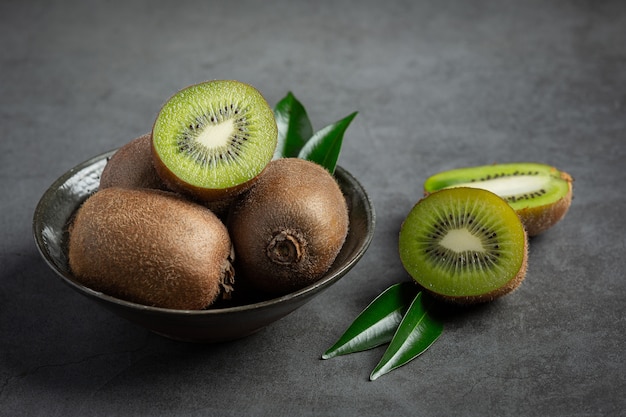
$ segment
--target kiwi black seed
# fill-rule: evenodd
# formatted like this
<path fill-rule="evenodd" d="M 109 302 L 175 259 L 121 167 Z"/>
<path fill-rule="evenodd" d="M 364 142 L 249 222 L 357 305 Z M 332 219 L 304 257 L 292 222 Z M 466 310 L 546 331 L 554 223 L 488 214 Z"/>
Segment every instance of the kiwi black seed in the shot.
<path fill-rule="evenodd" d="M 247 84 L 233 80 L 214 80 L 190 86 L 178 92 L 165 103 L 158 114 L 152 129 L 152 148 L 156 171 L 170 189 L 190 195 L 199 200 L 211 202 L 231 199 L 250 186 L 272 158 L 277 144 L 277 126 L 272 109 L 258 90 Z"/>
<path fill-rule="evenodd" d="M 121 299 L 146 305 L 173 309 L 196 310 L 205 308 L 215 302 L 220 295 L 227 296 L 232 289 L 234 274 L 232 265 L 233 249 L 226 227 L 210 210 L 172 193 L 158 190 L 110 187 L 100 190 L 88 198 L 79 208 L 69 230 L 68 254 L 70 270 L 77 281 L 90 288 Z"/>
<path fill-rule="evenodd" d="M 348 208 L 341 190 L 333 176 L 318 164 L 298 158 L 285 158 L 272 161 L 250 190 L 239 197 L 232 206 L 228 219 L 228 226 L 237 256 L 237 276 L 262 292 L 280 295 L 300 289 L 316 281 L 328 271 L 344 243 L 348 230 Z"/>
<path fill-rule="evenodd" d="M 412 209 L 402 225 L 399 238 L 399 252 L 403 266 L 416 282 L 426 290 L 445 300 L 462 304 L 469 304 L 490 301 L 509 293 L 520 285 L 526 274 L 528 251 L 527 235 L 518 215 L 506 201 L 492 192 L 478 188 L 460 187 L 433 192 L 419 201 Z"/>
<path fill-rule="evenodd" d="M 445 188 L 460 187 L 469 187 L 486 189 L 495 193 L 506 200 L 517 212 L 521 218 L 529 236 L 535 236 L 549 229 L 562 219 L 568 211 L 572 201 L 573 185 L 573 179 L 569 174 L 549 165 L 529 162 L 486 165 L 455 169 L 438 173 L 430 177 L 425 181 L 424 190 L 426 194 Z"/>
<path fill-rule="evenodd" d="M 167 188 L 157 173 L 154 167 L 151 146 L 151 134 L 148 133 L 132 140 L 121 147 L 111 156 L 104 168 L 101 175 L 99 188 L 102 189 L 112 187 L 162 189 L 166 191 Z"/>

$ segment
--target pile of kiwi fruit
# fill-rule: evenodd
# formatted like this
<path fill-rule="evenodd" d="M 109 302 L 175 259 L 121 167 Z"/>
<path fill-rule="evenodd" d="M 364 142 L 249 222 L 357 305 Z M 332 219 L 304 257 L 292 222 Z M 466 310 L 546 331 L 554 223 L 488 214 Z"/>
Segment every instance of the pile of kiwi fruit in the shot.
<path fill-rule="evenodd" d="M 186 87 L 168 99 L 158 113 L 151 131 L 125 144 L 106 162 L 98 189 L 78 209 L 69 226 L 68 253 L 69 266 L 77 281 L 95 290 L 136 303 L 165 308 L 192 310 L 211 308 L 240 293 L 253 300 L 282 295 L 304 288 L 318 280 L 329 270 L 345 242 L 349 227 L 347 202 L 333 175 L 320 165 L 303 159 L 275 157 L 278 131 L 274 113 L 258 89 L 236 80 L 213 80 Z M 572 202 L 572 176 L 551 166 L 537 163 L 506 163 L 454 169 L 433 175 L 424 182 L 424 195 L 411 209 L 400 229 L 399 252 L 402 265 L 417 284 L 440 299 L 459 304 L 473 304 L 494 300 L 517 289 L 526 276 L 529 238 L 545 232 L 564 217 Z"/>
<path fill-rule="evenodd" d="M 545 232 L 564 218 L 572 202 L 573 180 L 569 174 L 546 164 L 534 163 L 505 163 L 461 168 L 441 172 L 430 177 L 424 182 L 424 197 L 415 204 L 402 224 L 399 239 L 399 251 L 402 264 L 411 277 L 427 291 L 442 300 L 458 304 L 474 304 L 494 300 L 517 289 L 527 274 L 529 238 Z"/>
<path fill-rule="evenodd" d="M 76 280 L 94 290 L 135 303 L 169 309 L 195 310 L 211 308 L 233 299 L 238 292 L 258 294 L 258 298 L 278 296 L 303 288 L 318 280 L 328 271 L 344 244 L 348 231 L 348 207 L 339 185 L 329 171 L 313 162 L 296 158 L 274 158 L 278 132 L 273 111 L 259 91 L 250 85 L 236 80 L 212 80 L 185 87 L 168 99 L 158 113 L 150 132 L 125 144 L 111 156 L 101 174 L 100 187 L 79 206 L 68 227 L 68 264 Z"/>

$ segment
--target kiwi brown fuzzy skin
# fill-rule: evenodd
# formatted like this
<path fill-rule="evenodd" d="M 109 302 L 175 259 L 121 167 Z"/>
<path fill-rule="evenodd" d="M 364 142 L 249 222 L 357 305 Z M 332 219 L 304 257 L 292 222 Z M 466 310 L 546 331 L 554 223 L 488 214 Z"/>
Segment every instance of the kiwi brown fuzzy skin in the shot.
<path fill-rule="evenodd" d="M 90 288 L 121 299 L 146 305 L 173 309 L 196 310 L 205 308 L 217 300 L 220 295 L 229 291 L 233 282 L 232 245 L 225 225 L 209 210 L 172 193 L 157 190 L 110 187 L 100 190 L 87 199 L 78 210 L 69 230 L 68 255 L 70 268 L 77 281 Z"/>
<path fill-rule="evenodd" d="M 117 150 L 109 160 L 105 166 L 101 175 L 99 189 L 114 187 L 133 188 L 143 188 L 167 190 L 167 187 L 156 172 L 153 162 L 151 147 L 151 134 L 148 133 L 132 140 Z"/>
<path fill-rule="evenodd" d="M 236 268 L 239 277 L 260 291 L 276 295 L 281 295 L 303 288 L 319 279 L 328 271 L 344 243 L 348 232 L 348 210 L 345 198 L 333 176 L 318 164 L 298 158 L 284 158 L 271 161 L 253 187 L 234 202 L 228 217 L 228 226 L 237 256 Z"/>

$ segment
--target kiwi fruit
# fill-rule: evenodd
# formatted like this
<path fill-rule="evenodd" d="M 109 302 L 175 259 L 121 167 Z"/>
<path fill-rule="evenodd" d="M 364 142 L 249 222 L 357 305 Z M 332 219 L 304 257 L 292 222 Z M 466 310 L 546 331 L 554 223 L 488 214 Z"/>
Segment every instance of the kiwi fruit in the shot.
<path fill-rule="evenodd" d="M 79 207 L 73 220 L 69 227 L 68 254 L 69 267 L 76 280 L 91 289 L 125 300 L 146 305 L 172 309 L 197 310 L 208 307 L 222 295 L 228 295 L 234 283 L 233 256 L 232 244 L 225 225 L 208 209 L 172 193 L 158 190 L 111 187 L 96 191 Z"/>
<path fill-rule="evenodd" d="M 154 167 L 151 146 L 151 142 L 152 138 L 150 132 L 134 139 L 127 143 L 116 151 L 107 162 L 101 174 L 99 189 L 114 187 L 131 188 L 167 189 L 164 183 L 158 175 Z"/>
<path fill-rule="evenodd" d="M 328 271 L 344 243 L 348 232 L 348 210 L 346 201 L 336 180 L 325 168 L 313 162 L 297 158 L 282 158 L 271 161 L 251 189 L 237 198 L 231 207 L 227 223 L 237 256 L 236 268 L 239 280 L 243 280 L 254 289 L 266 293 L 280 295 L 295 291 L 315 282 Z"/>
<path fill-rule="evenodd" d="M 461 304 L 471 304 L 490 301 L 509 293 L 518 287 L 526 276 L 528 249 L 527 235 L 518 215 L 506 201 L 492 192 L 477 188 L 461 187 L 436 191 L 421 199 L 411 210 L 402 224 L 399 239 L 399 252 L 402 264 L 410 276 L 426 290 L 445 301 Z"/>
<path fill-rule="evenodd" d="M 507 163 L 501 164 L 486 165 L 455 169 L 438 173 L 428 178 L 423 185 L 425 194 L 442 189 L 454 187 L 469 187 L 486 189 L 495 193 L 506 200 L 514 208 L 521 218 L 529 236 L 537 236 L 552 227 L 566 215 L 572 202 L 573 180 L 569 174 L 549 165 L 538 163 Z"/>
<path fill-rule="evenodd" d="M 181 90 L 172 96 L 159 111 L 152 129 L 152 149 L 155 169 L 168 187 L 174 191 L 187 194 L 201 201 L 211 202 L 232 199 L 250 186 L 272 158 L 276 147 L 278 131 L 273 111 L 259 91 L 250 85 L 234 80 L 214 80 L 193 85 Z"/>

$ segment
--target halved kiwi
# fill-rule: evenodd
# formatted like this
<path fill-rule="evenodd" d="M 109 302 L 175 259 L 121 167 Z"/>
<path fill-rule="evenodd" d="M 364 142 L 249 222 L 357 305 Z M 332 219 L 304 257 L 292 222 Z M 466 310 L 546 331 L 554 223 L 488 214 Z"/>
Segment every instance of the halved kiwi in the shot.
<path fill-rule="evenodd" d="M 171 189 L 191 195 L 202 201 L 214 201 L 229 198 L 248 188 L 273 157 L 277 141 L 277 127 L 272 109 L 258 90 L 247 84 L 233 80 L 214 80 L 190 86 L 178 92 L 166 102 L 158 114 L 152 130 L 152 146 L 157 173 Z"/>
<path fill-rule="evenodd" d="M 413 279 L 428 291 L 448 301 L 465 304 L 489 301 L 509 293 L 518 287 L 525 277 L 527 264 L 527 236 L 519 217 L 507 202 L 492 192 L 475 188 L 462 187 L 437 191 L 420 200 L 412 209 L 402 225 L 399 238 L 399 251 L 402 264 Z"/>
<path fill-rule="evenodd" d="M 424 192 L 428 194 L 438 190 L 455 187 L 465 187 L 480 188 L 493 192 L 503 198 L 514 208 L 521 218 L 529 236 L 535 236 L 550 228 L 564 217 L 571 205 L 573 188 L 573 179 L 569 174 L 549 165 L 538 163 L 507 163 L 501 164 L 486 165 L 455 169 L 438 173 L 428 178 L 424 184 Z"/>

